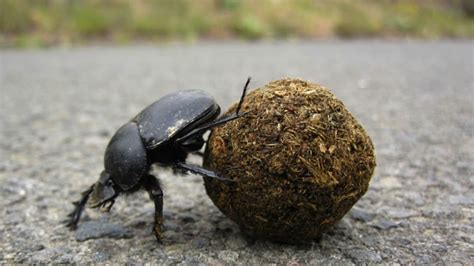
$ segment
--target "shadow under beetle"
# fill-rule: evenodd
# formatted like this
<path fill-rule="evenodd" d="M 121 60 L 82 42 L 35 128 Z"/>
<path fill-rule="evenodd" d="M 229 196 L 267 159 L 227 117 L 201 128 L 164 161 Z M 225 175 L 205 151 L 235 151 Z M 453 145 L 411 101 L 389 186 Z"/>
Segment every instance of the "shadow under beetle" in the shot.
<path fill-rule="evenodd" d="M 86 202 L 90 208 L 100 207 L 109 212 L 120 193 L 131 193 L 143 188 L 148 192 L 155 205 L 155 219 L 153 227 L 153 231 L 158 241 L 163 238 L 162 231 L 163 219 L 162 215 L 163 205 L 163 194 L 159 180 L 149 173 L 153 163 L 166 167 L 171 167 L 175 171 L 190 172 L 206 177 L 214 178 L 225 181 L 232 181 L 196 165 L 186 164 L 185 160 L 189 153 L 198 152 L 204 145 L 203 133 L 212 128 L 238 118 L 245 114 L 239 112 L 250 81 L 248 77 L 235 113 L 230 115 L 217 118 L 220 112 L 220 108 L 213 98 L 204 91 L 196 90 L 182 91 L 166 95 L 148 106 L 129 122 L 120 127 L 109 142 L 104 155 L 104 169 L 101 173 L 99 180 L 88 189 L 82 193 L 82 199 L 73 203 L 76 209 L 67 216 L 66 225 L 72 229 L 76 229 Z"/>

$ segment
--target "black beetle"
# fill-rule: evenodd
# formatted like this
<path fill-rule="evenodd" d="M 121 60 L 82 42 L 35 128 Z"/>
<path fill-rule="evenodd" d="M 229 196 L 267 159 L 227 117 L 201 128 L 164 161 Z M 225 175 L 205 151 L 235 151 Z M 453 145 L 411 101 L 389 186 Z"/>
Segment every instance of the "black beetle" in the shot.
<path fill-rule="evenodd" d="M 131 193 L 143 188 L 148 192 L 155 205 L 155 219 L 153 231 L 158 241 L 162 240 L 162 224 L 163 194 L 159 180 L 154 176 L 149 174 L 152 164 L 158 164 L 165 167 L 171 167 L 175 171 L 190 172 L 204 176 L 224 180 L 229 180 L 209 170 L 185 162 L 187 155 L 192 152 L 198 152 L 204 144 L 203 134 L 209 129 L 240 117 L 244 114 L 239 112 L 250 80 L 249 77 L 246 82 L 237 108 L 234 114 L 218 118 L 220 108 L 213 98 L 204 91 L 196 90 L 190 90 L 173 93 L 165 96 L 148 106 L 129 122 L 120 127 L 111 139 L 106 149 L 104 157 L 104 169 L 101 173 L 99 180 L 88 189 L 82 193 L 82 198 L 78 201 L 73 203 L 75 208 L 66 221 L 66 225 L 72 229 L 76 228 L 83 210 L 87 202 L 89 207 L 94 208 L 100 207 L 109 212 L 120 193 Z"/>

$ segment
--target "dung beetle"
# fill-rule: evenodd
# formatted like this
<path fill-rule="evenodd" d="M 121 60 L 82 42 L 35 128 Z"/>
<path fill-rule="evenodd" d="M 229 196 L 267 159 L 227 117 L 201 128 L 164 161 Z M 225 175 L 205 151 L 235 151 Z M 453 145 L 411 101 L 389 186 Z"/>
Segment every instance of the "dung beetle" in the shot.
<path fill-rule="evenodd" d="M 99 180 L 82 193 L 82 197 L 79 201 L 73 202 L 75 209 L 67 216 L 69 217 L 65 222 L 69 228 L 75 229 L 86 204 L 93 209 L 99 207 L 106 212 L 110 211 L 117 197 L 122 193 L 131 193 L 145 188 L 155 205 L 155 216 L 153 231 L 158 241 L 163 238 L 162 231 L 163 219 L 162 215 L 163 205 L 163 193 L 159 180 L 149 173 L 153 164 L 171 168 L 175 171 L 188 172 L 225 181 L 230 181 L 214 172 L 203 168 L 199 166 L 186 163 L 186 158 L 189 153 L 198 153 L 205 143 L 203 135 L 206 131 L 212 128 L 238 118 L 245 114 L 240 111 L 250 80 L 250 76 L 246 82 L 235 113 L 230 115 L 217 118 L 220 112 L 220 107 L 210 95 L 200 90 L 189 90 L 168 94 L 148 106 L 132 119 L 118 129 L 109 142 L 104 154 L 104 169 L 101 173 Z"/>

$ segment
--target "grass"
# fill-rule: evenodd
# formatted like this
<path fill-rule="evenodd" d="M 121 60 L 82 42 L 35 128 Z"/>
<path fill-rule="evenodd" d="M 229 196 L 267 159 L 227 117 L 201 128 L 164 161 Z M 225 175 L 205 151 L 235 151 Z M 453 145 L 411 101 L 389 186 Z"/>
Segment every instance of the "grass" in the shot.
<path fill-rule="evenodd" d="M 181 40 L 190 40 L 202 38 L 222 39 L 227 38 L 239 38 L 252 40 L 264 38 L 309 38 L 340 37 L 346 38 L 369 37 L 453 38 L 474 38 L 474 9 L 469 0 L 284 0 L 277 1 L 271 0 L 202 0 L 198 1 L 186 0 L 83 0 L 79 1 L 67 0 L 0 0 L 0 46 L 43 46 L 94 41 L 126 42 L 135 39 L 152 41 Z"/>

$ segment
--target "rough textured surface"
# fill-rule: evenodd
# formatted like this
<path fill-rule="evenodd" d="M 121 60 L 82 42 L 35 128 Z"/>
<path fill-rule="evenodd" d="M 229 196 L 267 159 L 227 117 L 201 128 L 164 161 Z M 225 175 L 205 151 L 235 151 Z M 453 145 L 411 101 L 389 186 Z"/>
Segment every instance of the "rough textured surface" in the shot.
<path fill-rule="evenodd" d="M 53 49 L 38 51 L 0 51 L 0 262 L 93 262 L 218 263 L 352 263 L 365 262 L 468 263 L 473 261 L 474 150 L 473 67 L 473 42 L 401 42 L 358 41 L 354 42 L 223 44 L 202 44 L 155 47 Z M 320 242 L 300 247 L 245 239 L 237 226 L 221 214 L 206 195 L 202 179 L 196 176 L 176 177 L 168 170 L 155 169 L 165 186 L 165 244 L 157 245 L 152 233 L 153 207 L 145 193 L 119 198 L 109 216 L 89 210 L 83 222 L 100 220 L 121 226 L 134 234 L 128 239 L 101 238 L 78 242 L 74 234 L 59 224 L 72 209 L 71 202 L 97 178 L 101 170 L 104 149 L 113 132 L 145 106 L 164 94 L 180 89 L 207 89 L 225 109 L 239 97 L 247 75 L 253 75 L 253 89 L 285 75 L 315 81 L 332 89 L 364 126 L 374 143 L 377 153 L 377 167 L 368 192 L 331 232 L 324 234 Z"/>
<path fill-rule="evenodd" d="M 302 243 L 319 239 L 323 233 L 339 221 L 366 192 L 375 167 L 374 147 L 370 138 L 360 124 L 337 97 L 328 89 L 312 82 L 293 78 L 286 78 L 273 81 L 249 93 L 241 106 L 246 115 L 212 130 L 209 139 L 204 158 L 204 166 L 236 182 L 223 182 L 210 178 L 204 178 L 207 193 L 219 209 L 229 218 L 239 224 L 243 232 L 266 239 L 271 239 L 285 243 Z M 223 115 L 230 115 L 236 112 L 236 103 Z"/>
<path fill-rule="evenodd" d="M 89 221 L 84 223 L 75 231 L 75 237 L 77 241 L 85 241 L 91 239 L 106 237 L 115 238 L 129 238 L 133 236 L 132 233 L 121 225 L 115 224 L 110 224 L 106 222 L 100 221 Z"/>

